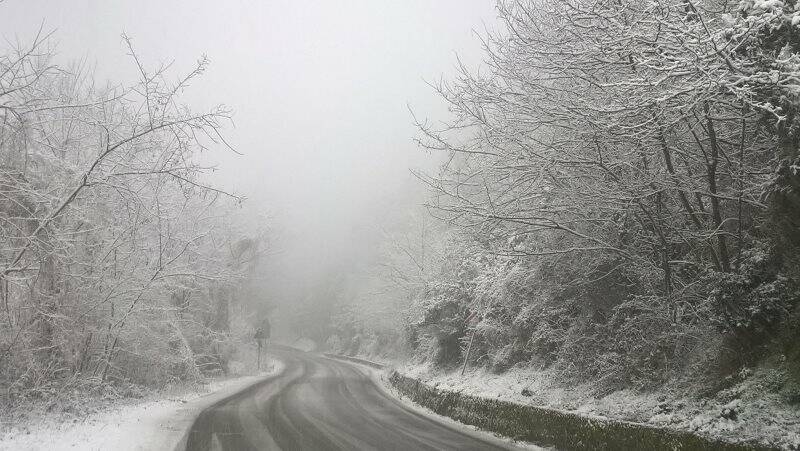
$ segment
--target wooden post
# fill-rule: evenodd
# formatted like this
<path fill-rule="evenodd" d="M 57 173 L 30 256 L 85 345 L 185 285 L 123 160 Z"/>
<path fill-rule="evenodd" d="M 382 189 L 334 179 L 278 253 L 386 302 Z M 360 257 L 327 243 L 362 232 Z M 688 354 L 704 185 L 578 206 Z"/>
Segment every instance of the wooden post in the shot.
<path fill-rule="evenodd" d="M 260 339 L 257 340 L 258 344 L 258 349 L 257 366 L 257 370 L 260 371 L 261 360 L 262 348 L 262 340 Z"/>

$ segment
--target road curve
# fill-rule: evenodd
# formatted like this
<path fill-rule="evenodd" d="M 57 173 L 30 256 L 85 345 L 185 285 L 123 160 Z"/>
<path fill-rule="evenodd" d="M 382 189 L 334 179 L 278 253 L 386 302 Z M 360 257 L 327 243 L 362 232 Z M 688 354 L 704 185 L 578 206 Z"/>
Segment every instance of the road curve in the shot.
<path fill-rule="evenodd" d="M 271 352 L 286 365 L 281 373 L 210 406 L 199 415 L 186 437 L 186 449 L 190 451 L 223 450 L 413 450 L 491 450 L 510 449 L 502 441 L 480 437 L 476 434 L 444 424 L 409 408 L 377 386 L 361 366 L 295 350 L 279 349 Z"/>

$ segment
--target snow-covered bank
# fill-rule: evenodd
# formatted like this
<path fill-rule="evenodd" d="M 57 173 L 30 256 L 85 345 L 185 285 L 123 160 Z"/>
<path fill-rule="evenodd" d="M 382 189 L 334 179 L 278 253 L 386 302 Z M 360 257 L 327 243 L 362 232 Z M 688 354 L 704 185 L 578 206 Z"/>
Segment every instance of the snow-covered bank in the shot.
<path fill-rule="evenodd" d="M 348 361 L 351 362 L 356 363 L 370 367 L 373 369 L 381 370 L 388 365 L 384 363 L 378 362 L 364 358 L 330 353 L 324 353 L 325 356 L 331 358 Z"/>
<path fill-rule="evenodd" d="M 3 424 L 0 434 L 0 450 L 113 450 L 117 451 L 134 450 L 173 450 L 181 440 L 199 412 L 208 406 L 261 380 L 266 376 L 281 372 L 282 366 L 281 362 L 271 361 L 265 372 L 255 375 L 213 381 L 193 389 L 176 390 L 171 393 L 152 394 L 142 399 L 124 399 L 98 407 L 97 411 L 84 416 L 78 416 L 64 412 L 32 412 L 26 421 L 19 424 Z"/>
<path fill-rule="evenodd" d="M 800 449 L 800 407 L 788 404 L 760 387 L 767 382 L 764 374 L 752 374 L 739 383 L 711 398 L 699 399 L 687 397 L 679 393 L 638 393 L 631 391 L 620 391 L 596 398 L 590 386 L 565 387 L 547 373 L 517 368 L 502 374 L 495 374 L 482 369 L 471 371 L 462 377 L 458 371 L 442 374 L 424 366 L 406 365 L 398 370 L 400 374 L 421 381 L 426 385 L 447 392 L 452 392 L 494 400 L 506 401 L 521 405 L 547 408 L 598 420 L 613 420 L 635 423 L 677 431 L 693 433 L 703 437 L 731 442 L 757 442 L 767 446 L 790 450 Z"/>

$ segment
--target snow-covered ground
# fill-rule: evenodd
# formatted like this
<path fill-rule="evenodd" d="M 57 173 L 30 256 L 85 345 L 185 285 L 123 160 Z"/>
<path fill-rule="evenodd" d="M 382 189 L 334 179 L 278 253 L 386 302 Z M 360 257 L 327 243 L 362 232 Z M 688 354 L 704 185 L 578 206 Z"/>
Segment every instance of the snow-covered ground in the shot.
<path fill-rule="evenodd" d="M 315 351 L 318 347 L 317 343 L 312 340 L 308 338 L 300 338 L 290 343 L 285 343 L 285 345 L 307 352 L 311 352 Z"/>
<path fill-rule="evenodd" d="M 183 437 L 200 411 L 219 400 L 241 390 L 268 375 L 280 372 L 281 362 L 271 361 L 262 374 L 214 381 L 192 389 L 176 389 L 166 393 L 154 393 L 142 399 L 122 399 L 115 402 L 99 405 L 94 413 L 77 415 L 66 412 L 32 412 L 21 424 L 4 424 L 0 430 L 0 450 L 39 450 L 43 451 L 72 450 L 113 450 L 120 451 L 133 450 L 174 449 Z"/>
<path fill-rule="evenodd" d="M 679 393 L 640 393 L 627 390 L 618 391 L 602 397 L 592 396 L 593 386 L 566 387 L 560 384 L 548 373 L 525 368 L 515 368 L 503 374 L 495 374 L 482 369 L 473 370 L 462 376 L 459 371 L 442 374 L 425 366 L 406 364 L 397 368 L 400 373 L 441 389 L 456 391 L 489 398 L 497 398 L 522 404 L 548 407 L 590 416 L 622 420 L 696 432 L 702 435 L 733 441 L 753 440 L 791 450 L 800 450 L 800 407 L 783 402 L 780 397 L 759 386 L 765 379 L 756 374 L 711 398 L 701 400 L 687 397 Z"/>

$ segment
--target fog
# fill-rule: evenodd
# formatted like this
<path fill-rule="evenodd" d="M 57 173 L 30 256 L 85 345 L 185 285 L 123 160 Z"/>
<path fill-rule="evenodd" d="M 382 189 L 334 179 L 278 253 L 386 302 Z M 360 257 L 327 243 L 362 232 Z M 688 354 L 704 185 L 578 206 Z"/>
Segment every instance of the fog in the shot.
<path fill-rule="evenodd" d="M 0 248 L 0 449 L 510 449 L 683 448 L 800 449 L 800 345 L 800 1 L 482 0 L 0 0 Z M 422 416 L 416 404 L 441 414 Z"/>
<path fill-rule="evenodd" d="M 453 75 L 457 54 L 469 67 L 479 64 L 480 43 L 477 37 L 495 18 L 492 0 L 334 1 L 172 1 L 152 0 L 135 2 L 14 0 L 3 3 L 0 28 L 6 41 L 30 41 L 41 25 L 46 33 L 53 30 L 60 62 L 76 60 L 95 73 L 97 81 L 125 82 L 137 78 L 137 69 L 128 56 L 120 34 L 126 33 L 146 65 L 170 64 L 173 77 L 188 71 L 203 54 L 211 60 L 210 68 L 188 90 L 183 99 L 196 110 L 223 103 L 234 111 L 234 122 L 225 136 L 241 156 L 220 147 L 205 154 L 206 163 L 218 166 L 212 177 L 214 185 L 247 197 L 243 208 L 252 211 L 254 217 L 267 217 L 276 237 L 262 286 L 265 303 L 292 303 L 302 290 L 316 285 L 336 268 L 349 267 L 368 260 L 374 227 L 382 215 L 401 205 L 421 202 L 420 191 L 408 168 L 433 169 L 438 159 L 417 148 L 411 138 L 416 134 L 409 107 L 421 116 L 436 119 L 447 111 L 426 82 Z"/>

